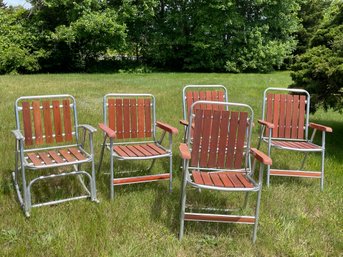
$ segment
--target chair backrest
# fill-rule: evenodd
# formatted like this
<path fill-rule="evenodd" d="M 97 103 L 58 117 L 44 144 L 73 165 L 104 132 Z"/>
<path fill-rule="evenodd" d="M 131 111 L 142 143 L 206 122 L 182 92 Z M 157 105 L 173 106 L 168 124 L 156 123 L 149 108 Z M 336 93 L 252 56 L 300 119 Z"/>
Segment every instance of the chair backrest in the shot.
<path fill-rule="evenodd" d="M 77 122 L 76 103 L 74 97 L 70 95 L 44 95 L 42 96 L 27 96 L 18 98 L 15 103 L 16 127 L 19 131 L 24 131 L 25 142 L 25 146 L 30 147 L 36 147 L 43 144 L 49 146 L 58 143 L 77 142 L 78 137 L 77 128 Z"/>
<path fill-rule="evenodd" d="M 264 92 L 263 102 L 262 119 L 274 124 L 274 129 L 272 129 L 272 138 L 279 138 L 303 140 L 308 138 L 309 109 L 310 107 L 310 95 L 306 90 L 300 89 L 269 88 L 267 88 Z M 269 136 L 269 131 L 265 131 L 265 136 Z"/>
<path fill-rule="evenodd" d="M 191 151 L 190 167 L 220 169 L 224 168 L 229 169 L 239 169 L 250 166 L 249 154 L 251 133 L 252 129 L 253 111 L 250 106 L 244 104 L 203 101 L 199 101 L 194 103 L 191 107 L 190 121 L 194 124 L 194 130 L 193 139 L 188 135 L 187 143 Z M 222 106 L 218 108 L 207 109 L 196 108 L 201 104 Z"/>
<path fill-rule="evenodd" d="M 207 101 L 212 101 L 227 102 L 228 100 L 227 89 L 222 85 L 186 85 L 183 89 L 183 97 L 182 101 L 183 105 L 183 116 L 184 120 L 188 120 L 190 112 L 190 109 L 193 103 L 200 100 Z M 224 108 L 224 106 L 206 105 L 199 105 L 198 108 L 203 108 L 207 109 L 212 108 Z"/>
<path fill-rule="evenodd" d="M 156 121 L 155 114 L 155 97 L 150 94 L 108 94 L 104 96 L 103 104 L 104 118 L 104 123 L 116 132 L 117 139 L 139 139 L 155 137 L 155 125 Z"/>

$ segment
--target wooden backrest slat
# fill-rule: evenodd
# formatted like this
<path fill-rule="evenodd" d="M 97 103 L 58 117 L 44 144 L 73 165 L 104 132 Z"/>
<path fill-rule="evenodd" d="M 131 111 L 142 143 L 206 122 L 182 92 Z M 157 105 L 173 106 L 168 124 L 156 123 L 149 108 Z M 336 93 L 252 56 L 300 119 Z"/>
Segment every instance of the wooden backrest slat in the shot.
<path fill-rule="evenodd" d="M 54 100 L 52 101 L 53 109 L 54 119 L 55 137 L 56 142 L 63 142 L 62 129 L 61 117 L 60 110 L 60 106 L 59 108 L 60 103 L 58 100 Z"/>
<path fill-rule="evenodd" d="M 291 127 L 292 109 L 292 101 L 293 97 L 290 95 L 286 95 L 286 114 L 285 131 L 285 138 L 290 138 L 291 136 Z"/>
<path fill-rule="evenodd" d="M 199 92 L 198 91 L 194 91 L 192 92 L 193 94 L 193 103 L 200 100 L 199 96 Z M 203 108 L 201 106 L 203 105 L 198 105 L 194 107 L 199 108 Z"/>
<path fill-rule="evenodd" d="M 209 99 L 207 100 L 215 101 L 219 101 L 218 95 L 218 91 L 209 91 L 211 95 Z M 221 106 L 217 105 L 211 105 L 213 106 L 209 108 L 212 108 L 214 110 L 219 110 L 219 107 Z"/>
<path fill-rule="evenodd" d="M 202 100 L 206 100 L 206 93 L 203 91 L 199 91 L 199 100 L 204 101 Z M 204 104 L 202 104 L 201 103 L 200 108 L 206 109 L 206 105 Z"/>
<path fill-rule="evenodd" d="M 123 138 L 130 138 L 131 135 L 130 130 L 130 100 L 128 98 L 124 98 L 126 99 L 123 99 L 123 122 L 124 127 Z"/>
<path fill-rule="evenodd" d="M 206 91 L 205 94 L 205 99 L 203 100 L 212 101 L 212 96 L 211 91 Z M 217 105 L 215 105 L 207 104 L 206 109 L 210 109 L 214 108 L 212 109 L 216 108 Z"/>
<path fill-rule="evenodd" d="M 63 104 L 64 122 L 64 127 L 65 137 L 65 141 L 72 141 L 72 125 L 71 118 L 70 103 L 69 99 L 65 99 L 63 100 Z"/>
<path fill-rule="evenodd" d="M 204 110 L 203 124 L 203 128 L 201 142 L 200 153 L 201 151 L 200 158 L 200 162 L 199 162 L 201 167 L 207 167 L 208 155 L 209 144 L 210 140 L 211 128 L 212 119 L 211 118 L 211 110 Z"/>
<path fill-rule="evenodd" d="M 215 167 L 216 165 L 217 150 L 219 133 L 220 122 L 221 116 L 221 112 L 219 111 L 213 111 L 212 127 L 211 131 L 210 144 L 209 154 L 208 167 Z M 214 105 L 217 106 L 219 105 Z"/>
<path fill-rule="evenodd" d="M 266 121 L 273 123 L 273 106 L 274 94 L 267 94 L 266 107 Z M 269 129 L 266 129 L 265 132 L 265 136 L 269 136 Z"/>
<path fill-rule="evenodd" d="M 43 101 L 42 104 L 43 108 L 44 122 L 44 126 L 46 139 L 45 139 L 47 143 L 53 143 L 54 139 L 53 138 L 52 124 L 51 113 L 50 102 L 48 101 Z"/>
<path fill-rule="evenodd" d="M 136 99 L 132 98 L 131 100 L 130 98 L 130 104 L 131 122 L 131 134 L 132 138 L 137 138 L 137 112 Z"/>
<path fill-rule="evenodd" d="M 224 102 L 225 102 L 226 98 L 225 100 L 225 96 L 224 91 L 217 91 L 218 99 L 217 101 Z M 224 110 L 225 108 L 225 106 L 223 105 L 219 105 L 217 106 L 219 110 Z"/>
<path fill-rule="evenodd" d="M 33 101 L 32 103 L 33 115 L 35 134 L 35 143 L 37 144 L 41 144 L 43 143 L 42 124 L 40 106 L 40 101 Z"/>
<path fill-rule="evenodd" d="M 280 103 L 280 94 L 275 94 L 274 97 L 273 114 L 273 122 L 275 127 L 274 127 L 272 135 L 274 137 L 278 137 L 279 121 Z"/>
<path fill-rule="evenodd" d="M 151 100 L 150 98 L 146 98 L 145 100 L 144 98 L 144 102 L 145 108 L 144 106 L 145 112 L 145 136 L 147 137 L 151 137 Z"/>
<path fill-rule="evenodd" d="M 295 95 L 293 96 L 292 113 L 292 123 L 291 134 L 291 138 L 296 139 L 297 137 L 298 127 L 297 129 L 298 124 L 299 106 L 299 95 Z"/>
<path fill-rule="evenodd" d="M 189 118 L 191 107 L 191 106 L 193 102 L 193 96 L 192 91 L 187 91 L 186 94 L 186 103 L 185 101 L 186 106 L 185 107 L 187 111 L 187 113 L 186 113 L 188 118 Z"/>
<path fill-rule="evenodd" d="M 191 165 L 194 166 L 198 166 L 199 156 L 200 143 L 202 134 L 203 110 L 201 109 L 195 109 L 194 111 L 195 115 L 194 120 L 194 125 L 195 127 L 193 137 L 193 142 L 191 156 Z"/>
<path fill-rule="evenodd" d="M 108 99 L 108 124 L 109 126 L 112 130 L 116 131 L 115 124 L 115 99 Z"/>
<path fill-rule="evenodd" d="M 32 134 L 32 130 L 31 115 L 30 106 L 29 102 L 24 102 L 22 103 L 23 113 L 23 122 L 24 128 L 25 144 L 28 145 L 32 145 L 33 143 Z"/>
<path fill-rule="evenodd" d="M 226 163 L 225 167 L 229 168 L 233 168 L 234 160 L 234 156 L 236 141 L 237 132 L 238 122 L 238 112 L 231 112 L 231 114 L 229 128 L 228 142 L 226 159 Z"/>
<path fill-rule="evenodd" d="M 298 139 L 303 139 L 304 137 L 304 128 L 305 110 L 305 105 L 306 97 L 304 95 L 300 95 L 299 104 L 299 114 L 298 135 Z"/>
<path fill-rule="evenodd" d="M 144 124 L 145 118 L 144 113 L 144 100 L 143 98 L 139 98 L 138 101 L 138 137 L 143 138 L 144 136 Z"/>
<path fill-rule="evenodd" d="M 236 148 L 235 155 L 234 168 L 239 169 L 237 168 L 241 168 L 242 165 L 243 153 L 244 144 L 247 127 L 248 124 L 247 123 L 248 113 L 246 112 L 240 112 L 238 129 L 237 136 Z"/>
<path fill-rule="evenodd" d="M 285 138 L 285 129 L 286 111 L 286 96 L 285 94 L 281 94 L 280 97 L 280 109 L 279 126 L 279 137 L 283 138 L 284 136 Z"/>
<path fill-rule="evenodd" d="M 229 122 L 230 114 L 228 111 L 224 111 L 220 113 L 222 114 L 221 115 L 220 129 L 219 136 L 218 152 L 217 163 L 217 167 L 222 168 L 226 167 L 225 166 L 225 156 L 227 151 L 226 146 L 227 148 L 228 136 L 228 126 Z"/>
<path fill-rule="evenodd" d="M 118 98 L 116 100 L 116 127 L 117 137 L 118 139 L 122 139 L 123 137 L 123 104 L 122 99 Z"/>

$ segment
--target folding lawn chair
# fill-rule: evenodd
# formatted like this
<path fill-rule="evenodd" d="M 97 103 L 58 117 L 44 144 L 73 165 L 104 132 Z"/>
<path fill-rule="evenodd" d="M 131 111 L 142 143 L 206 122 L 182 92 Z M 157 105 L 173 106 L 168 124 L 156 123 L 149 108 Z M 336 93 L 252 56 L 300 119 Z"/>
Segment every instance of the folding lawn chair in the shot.
<path fill-rule="evenodd" d="M 183 120 L 180 120 L 180 124 L 184 125 L 184 142 L 188 141 L 186 138 L 189 121 L 188 119 L 189 117 L 191 105 L 195 102 L 200 100 L 211 101 L 227 102 L 228 98 L 227 89 L 222 85 L 186 85 L 183 89 L 182 99 L 183 115 Z M 207 109 L 213 107 L 210 105 L 204 106 L 200 105 L 199 108 L 203 108 Z M 213 106 L 215 108 L 224 108 L 224 106 Z"/>
<path fill-rule="evenodd" d="M 12 131 L 16 139 L 15 158 L 15 170 L 12 174 L 19 201 L 24 211 L 26 216 L 29 216 L 31 208 L 90 197 L 92 201 L 97 201 L 96 196 L 93 143 L 92 138 L 96 129 L 88 125 L 79 125 L 77 120 L 76 103 L 74 97 L 67 95 L 47 95 L 43 96 L 27 96 L 18 98 L 15 103 L 16 129 Z M 31 193 L 32 186 L 37 182 L 41 180 L 50 180 L 60 177 L 71 176 L 76 175 L 79 179 L 86 192 L 84 195 L 40 203 L 32 204 Z M 81 170 L 81 164 L 90 163 L 92 168 L 91 174 Z M 89 153 L 84 149 L 87 130 L 89 133 Z M 60 167 L 72 166 L 74 171 L 59 171 Z M 38 170 L 46 170 L 47 174 L 38 176 Z M 83 180 L 83 176 L 87 177 L 89 181 L 88 188 Z M 79 133 L 81 128 L 83 136 L 80 140 Z M 32 179 L 32 174 L 36 177 Z"/>
<path fill-rule="evenodd" d="M 104 153 L 105 147 L 110 151 L 110 196 L 112 200 L 114 196 L 114 186 L 121 185 L 156 181 L 169 179 L 169 187 L 171 192 L 172 186 L 172 135 L 177 134 L 178 130 L 170 125 L 156 121 L 155 106 L 155 97 L 150 94 L 106 94 L 103 100 L 103 107 L 104 123 L 98 124 L 104 133 L 104 141 L 102 149 L 99 169 L 100 169 Z M 134 176 L 122 178 L 114 178 L 114 160 L 122 161 L 127 160 L 151 160 L 152 162 L 149 171 L 157 158 L 169 158 L 169 173 L 138 176 Z M 167 131 L 169 135 L 169 144 L 167 148 L 161 145 Z M 164 131 L 159 140 L 156 139 L 156 126 Z"/>
<path fill-rule="evenodd" d="M 292 170 L 282 169 L 272 169 L 268 164 L 267 173 L 267 185 L 269 186 L 270 180 L 270 176 L 284 176 L 297 177 L 320 178 L 320 184 L 321 190 L 323 190 L 324 176 L 325 139 L 325 132 L 332 132 L 332 128 L 314 123 L 309 123 L 310 97 L 309 93 L 305 90 L 299 89 L 268 88 L 264 91 L 263 100 L 262 120 L 257 121 L 261 124 L 261 134 L 257 149 L 260 148 L 261 141 L 267 143 L 268 147 L 268 156 L 271 156 L 271 149 L 274 148 L 281 150 L 287 150 L 301 152 L 305 153 L 304 157 L 300 165 L 299 169 Z M 304 171 L 303 169 L 307 156 L 308 152 L 318 152 L 322 154 L 321 167 L 321 171 Z M 314 144 L 313 140 L 317 130 L 322 131 L 322 141 L 321 145 Z M 314 129 L 310 139 L 308 137 L 309 128 Z"/>
<path fill-rule="evenodd" d="M 180 145 L 181 157 L 185 160 L 183 168 L 183 176 L 181 194 L 180 227 L 179 239 L 182 239 L 184 231 L 184 221 L 201 221 L 231 223 L 250 224 L 254 225 L 253 234 L 252 238 L 255 243 L 256 238 L 263 177 L 263 165 L 270 165 L 272 162 L 270 158 L 258 150 L 250 147 L 251 135 L 253 119 L 253 111 L 250 106 L 244 104 L 215 102 L 207 101 L 199 101 L 192 104 L 190 112 L 190 123 L 194 124 L 194 132 L 192 140 L 190 136 L 191 130 L 188 131 L 187 142 Z M 226 214 L 210 214 L 208 210 L 219 211 L 215 208 L 205 208 L 207 213 L 201 212 L 196 212 L 186 211 L 186 189 L 188 185 L 197 189 L 228 192 L 241 192 L 245 194 L 244 206 L 247 206 L 248 192 L 257 192 L 257 198 L 254 215 L 247 216 Z M 253 171 L 251 168 L 251 158 L 253 156 L 261 163 L 257 182 L 253 177 Z M 214 105 L 207 109 L 199 108 L 200 105 Z M 229 212 L 228 208 L 223 210 L 225 213 Z M 200 190 L 199 197 L 204 193 Z"/>

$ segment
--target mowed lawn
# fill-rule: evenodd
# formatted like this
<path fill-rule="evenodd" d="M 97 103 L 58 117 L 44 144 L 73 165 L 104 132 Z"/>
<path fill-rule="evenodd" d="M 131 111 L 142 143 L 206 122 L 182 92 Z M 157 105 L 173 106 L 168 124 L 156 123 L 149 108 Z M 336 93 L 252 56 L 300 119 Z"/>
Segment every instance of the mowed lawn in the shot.
<path fill-rule="evenodd" d="M 327 134 L 326 149 L 326 169 L 324 191 L 320 191 L 318 179 L 271 178 L 271 186 L 263 188 L 260 212 L 260 220 L 256 244 L 251 243 L 252 225 L 204 223 L 185 223 L 185 235 L 182 242 L 177 240 L 179 225 L 179 205 L 181 174 L 178 146 L 182 140 L 183 130 L 178 121 L 182 116 L 182 87 L 187 84 L 221 84 L 227 87 L 230 101 L 250 104 L 255 112 L 255 125 L 252 144 L 256 147 L 258 132 L 257 119 L 261 118 L 262 96 L 264 89 L 269 86 L 278 87 L 286 87 L 292 82 L 288 71 L 268 74 L 213 74 L 173 73 L 129 74 L 57 74 L 14 76 L 0 76 L 0 154 L 1 158 L 0 181 L 0 256 L 343 256 L 343 115 L 336 112 L 320 110 L 310 118 L 311 121 L 332 126 L 334 133 Z M 26 95 L 71 94 L 76 98 L 79 123 L 85 123 L 97 127 L 102 120 L 102 98 L 106 93 L 151 93 L 155 95 L 157 107 L 157 119 L 177 127 L 180 133 L 174 139 L 174 171 L 173 192 L 168 194 L 168 182 L 164 182 L 125 186 L 116 189 L 115 201 L 109 201 L 109 175 L 105 174 L 109 169 L 109 156 L 107 152 L 101 171 L 97 175 L 97 194 L 100 204 L 85 200 L 75 201 L 53 206 L 34 208 L 30 218 L 26 218 L 19 206 L 11 179 L 11 173 L 14 167 L 14 138 L 10 131 L 15 128 L 14 105 L 16 98 Z M 79 188 L 68 178 L 51 183 L 40 182 L 33 199 L 46 200 L 75 193 Z M 275 151 L 272 157 L 275 163 L 279 163 L 288 167 L 299 167 L 301 155 Z M 204 197 L 207 204 L 229 201 L 223 194 L 210 194 L 202 191 L 194 196 Z M 320 169 L 320 154 L 310 154 L 305 168 L 309 170 Z M 103 134 L 98 130 L 95 135 L 96 169 L 98 164 Z M 168 168 L 167 160 L 157 162 L 153 172 Z M 143 167 L 149 163 L 128 163 L 125 168 L 135 169 Z M 251 193 L 250 202 L 254 203 L 255 196 Z M 320 143 L 320 132 L 317 139 Z M 83 168 L 90 170 L 89 166 Z"/>

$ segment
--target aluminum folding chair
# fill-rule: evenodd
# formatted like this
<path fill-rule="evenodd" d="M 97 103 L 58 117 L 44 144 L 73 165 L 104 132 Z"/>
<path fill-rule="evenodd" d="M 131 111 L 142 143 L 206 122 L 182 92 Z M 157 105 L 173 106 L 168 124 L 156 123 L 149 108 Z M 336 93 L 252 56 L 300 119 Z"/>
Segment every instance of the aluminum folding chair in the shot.
<path fill-rule="evenodd" d="M 103 99 L 103 108 L 104 122 L 98 125 L 104 133 L 104 140 L 101 155 L 99 171 L 102 163 L 105 146 L 110 154 L 110 196 L 112 200 L 114 196 L 114 186 L 163 180 L 169 180 L 169 189 L 172 190 L 172 136 L 178 133 L 177 129 L 167 124 L 157 121 L 156 122 L 155 104 L 155 97 L 150 94 L 106 94 Z M 152 162 L 149 171 L 157 158 L 169 158 L 169 173 L 153 174 L 141 176 L 135 176 L 120 178 L 115 178 L 114 173 L 114 161 L 151 160 Z M 169 145 L 165 147 L 162 143 L 167 131 L 169 135 Z M 162 134 L 160 139 L 156 139 L 156 127 L 162 129 Z"/>
<path fill-rule="evenodd" d="M 189 121 L 190 110 L 191 106 L 194 102 L 202 100 L 207 101 L 212 101 L 227 102 L 228 98 L 227 89 L 222 85 L 186 85 L 183 89 L 182 99 L 183 115 L 183 119 L 179 121 L 184 127 L 184 142 L 188 141 L 186 138 Z M 211 108 L 212 105 L 208 105 L 204 106 L 200 105 L 199 108 Z M 215 108 L 223 108 L 223 106 L 213 106 Z"/>
<path fill-rule="evenodd" d="M 254 243 L 256 239 L 262 186 L 263 172 L 264 165 L 271 165 L 272 161 L 269 157 L 258 150 L 250 147 L 253 118 L 253 111 L 250 106 L 244 104 L 203 101 L 199 101 L 192 104 L 189 119 L 195 128 L 192 140 L 190 136 L 191 131 L 188 130 L 187 142 L 181 144 L 179 150 L 184 161 L 182 186 L 181 191 L 180 228 L 179 239 L 182 239 L 184 231 L 184 221 L 198 221 L 249 224 L 254 225 L 252 239 Z M 250 215 L 215 214 L 212 212 L 219 209 L 217 208 L 202 208 L 200 212 L 191 212 L 193 208 L 186 211 L 186 189 L 188 185 L 194 188 L 201 189 L 199 196 L 206 190 L 229 192 L 240 192 L 245 194 L 244 206 L 246 206 L 249 192 L 257 192 L 257 197 L 254 214 Z M 259 180 L 255 181 L 251 167 L 251 158 L 254 157 L 261 162 L 258 179 Z M 216 108 L 212 107 L 207 109 L 199 108 L 199 105 L 216 105 Z M 231 211 L 227 209 L 220 210 L 226 213 Z M 208 213 L 203 213 L 205 209 Z"/>
<path fill-rule="evenodd" d="M 262 141 L 268 144 L 268 156 L 271 156 L 271 152 L 272 148 L 283 150 L 295 151 L 304 153 L 303 159 L 300 165 L 299 169 L 290 170 L 284 169 L 272 169 L 268 164 L 267 173 L 267 184 L 269 187 L 270 181 L 270 176 L 278 176 L 299 177 L 316 178 L 320 178 L 320 187 L 323 191 L 324 181 L 324 169 L 325 147 L 325 132 L 332 132 L 332 128 L 325 126 L 309 122 L 310 96 L 306 90 L 298 89 L 268 88 L 264 91 L 263 100 L 262 120 L 257 120 L 261 126 L 261 131 L 259 143 L 257 148 L 259 149 Z M 322 157 L 320 171 L 305 171 L 303 170 L 306 159 L 309 152 L 320 152 Z M 317 130 L 322 131 L 322 141 L 321 145 L 314 144 L 313 140 Z M 313 129 L 311 137 L 308 137 L 309 131 L 309 127 Z"/>
<path fill-rule="evenodd" d="M 31 208 L 90 197 L 92 201 L 97 201 L 96 196 L 93 143 L 93 133 L 97 130 L 89 125 L 79 125 L 77 120 L 76 103 L 74 97 L 69 95 L 46 95 L 42 96 L 27 96 L 18 98 L 15 103 L 16 130 L 12 131 L 16 139 L 15 150 L 15 170 L 12 174 L 19 201 L 24 211 L 26 216 L 29 216 Z M 31 193 L 32 186 L 37 182 L 43 180 L 51 181 L 55 178 L 76 175 L 79 179 L 85 191 L 83 195 L 41 203 L 32 204 Z M 91 173 L 81 170 L 81 164 L 91 163 Z M 86 132 L 89 134 L 89 144 L 87 147 L 88 151 L 85 150 Z M 38 176 L 38 170 L 47 170 L 47 175 Z M 63 168 L 63 172 L 59 171 L 63 167 L 73 167 L 72 171 L 67 171 Z M 82 177 L 86 177 L 89 182 L 87 186 Z M 35 178 L 31 179 L 34 174 Z"/>

